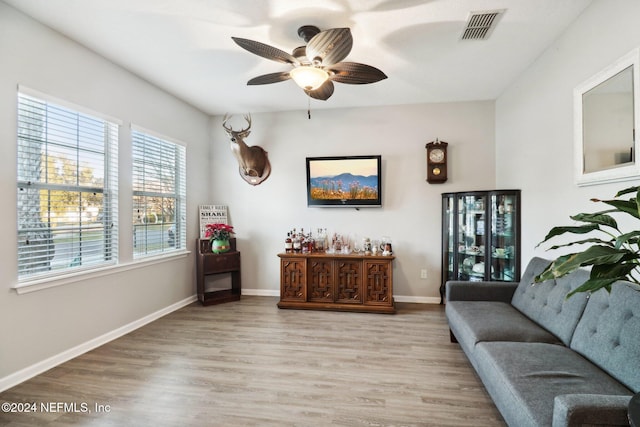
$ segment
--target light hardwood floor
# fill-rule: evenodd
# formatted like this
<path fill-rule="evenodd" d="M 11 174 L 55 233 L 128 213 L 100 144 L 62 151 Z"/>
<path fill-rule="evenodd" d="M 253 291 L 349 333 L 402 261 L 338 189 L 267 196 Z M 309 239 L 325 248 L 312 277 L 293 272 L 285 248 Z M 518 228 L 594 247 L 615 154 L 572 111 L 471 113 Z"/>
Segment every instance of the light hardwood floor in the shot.
<path fill-rule="evenodd" d="M 206 307 L 195 303 L 0 394 L 0 402 L 35 402 L 37 413 L 0 413 L 0 425 L 11 426 L 409 426 L 505 426 L 503 421 L 458 345 L 450 343 L 443 306 L 399 303 L 396 315 L 295 310 L 279 310 L 273 297 L 244 296 L 241 301 Z M 76 405 L 77 413 L 60 406 L 61 412 L 42 413 L 41 407 L 56 402 Z M 103 405 L 110 412 L 96 412 L 96 405 Z"/>

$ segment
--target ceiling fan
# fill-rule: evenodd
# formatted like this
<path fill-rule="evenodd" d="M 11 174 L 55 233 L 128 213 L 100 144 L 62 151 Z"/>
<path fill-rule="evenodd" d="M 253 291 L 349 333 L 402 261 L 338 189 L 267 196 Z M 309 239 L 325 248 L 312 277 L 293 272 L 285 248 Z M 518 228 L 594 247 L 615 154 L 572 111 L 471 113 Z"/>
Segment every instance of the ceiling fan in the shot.
<path fill-rule="evenodd" d="M 298 34 L 307 44 L 294 49 L 291 54 L 277 48 L 255 41 L 236 37 L 232 37 L 233 41 L 241 47 L 252 53 L 271 60 L 291 65 L 291 70 L 267 74 L 256 77 L 248 81 L 247 85 L 258 85 L 275 83 L 292 79 L 302 88 L 309 97 L 321 100 L 327 100 L 334 92 L 333 82 L 352 84 L 369 84 L 388 78 L 382 71 L 374 67 L 364 64 L 352 62 L 341 62 L 351 51 L 353 39 L 349 28 L 337 28 L 321 31 L 317 26 L 305 25 L 298 28 Z"/>

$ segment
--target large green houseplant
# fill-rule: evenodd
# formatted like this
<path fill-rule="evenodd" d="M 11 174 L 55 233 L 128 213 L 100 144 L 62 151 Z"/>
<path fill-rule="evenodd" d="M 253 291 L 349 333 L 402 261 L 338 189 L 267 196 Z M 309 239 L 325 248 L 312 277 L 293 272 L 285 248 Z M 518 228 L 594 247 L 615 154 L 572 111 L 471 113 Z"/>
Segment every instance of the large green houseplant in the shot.
<path fill-rule="evenodd" d="M 549 250 L 581 244 L 591 245 L 584 250 L 560 256 L 553 261 L 544 271 L 535 278 L 535 283 L 564 276 L 581 267 L 591 267 L 590 277 L 587 281 L 569 293 L 567 297 L 579 292 L 591 292 L 603 288 L 610 290 L 611 284 L 618 280 L 626 280 L 640 284 L 640 229 L 624 233 L 619 227 L 614 215 L 629 215 L 636 220 L 640 220 L 640 185 L 619 191 L 614 199 L 608 200 L 591 199 L 592 201 L 606 204 L 610 208 L 594 213 L 581 213 L 569 217 L 582 224 L 577 225 L 553 227 L 542 242 L 538 246 L 557 236 L 567 233 L 579 235 L 589 235 L 572 242 L 551 246 Z M 622 198 L 630 194 L 634 194 L 632 198 Z"/>

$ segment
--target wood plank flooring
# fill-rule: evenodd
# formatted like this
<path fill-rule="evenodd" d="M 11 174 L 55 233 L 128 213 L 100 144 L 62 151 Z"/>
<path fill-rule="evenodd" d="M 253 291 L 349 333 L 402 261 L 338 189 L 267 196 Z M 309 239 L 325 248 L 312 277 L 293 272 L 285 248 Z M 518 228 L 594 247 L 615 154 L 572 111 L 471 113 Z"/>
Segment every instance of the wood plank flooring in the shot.
<path fill-rule="evenodd" d="M 0 413 L 0 425 L 12 427 L 33 426 L 449 426 L 505 426 L 504 422 L 458 345 L 450 343 L 443 306 L 399 303 L 397 315 L 294 310 L 279 310 L 273 297 L 243 296 L 241 301 L 205 307 L 195 303 L 0 394 L 0 402 L 34 402 L 38 411 L 30 413 Z M 59 411 L 43 411 L 43 407 Z"/>

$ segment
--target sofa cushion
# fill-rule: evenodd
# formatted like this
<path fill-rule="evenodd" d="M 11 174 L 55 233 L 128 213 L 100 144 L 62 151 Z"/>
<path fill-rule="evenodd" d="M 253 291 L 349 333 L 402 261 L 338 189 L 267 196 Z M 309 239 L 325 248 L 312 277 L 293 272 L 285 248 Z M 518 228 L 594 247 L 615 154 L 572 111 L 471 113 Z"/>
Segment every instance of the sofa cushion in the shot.
<path fill-rule="evenodd" d="M 572 335 L 586 305 L 587 299 L 585 293 L 579 293 L 568 299 L 565 298 L 566 294 L 589 279 L 589 272 L 581 269 L 561 278 L 534 284 L 534 277 L 545 269 L 550 261 L 540 258 L 533 258 L 529 263 L 516 290 L 512 299 L 512 305 L 528 317 L 558 337 L 565 345 L 569 345 Z"/>
<path fill-rule="evenodd" d="M 640 287 L 629 282 L 621 282 L 613 283 L 610 293 L 603 289 L 591 294 L 583 315 L 576 328 L 571 344 L 571 348 L 585 356 L 635 392 L 640 392 Z"/>
<path fill-rule="evenodd" d="M 560 340 L 525 316 L 508 303 L 491 301 L 449 301 L 446 306 L 446 313 L 450 327 L 460 343 L 466 343 L 472 346 L 482 341 L 516 341 L 533 342 L 560 343 Z"/>
<path fill-rule="evenodd" d="M 552 427 L 589 426 L 597 426 L 601 427 L 610 426 L 627 426 L 629 422 L 628 415 L 628 408 L 631 396 L 592 394 L 567 394 L 556 396 L 554 400 L 553 419 Z"/>
<path fill-rule="evenodd" d="M 493 400 L 508 424 L 515 426 L 551 426 L 553 418 L 554 397 L 566 394 L 593 394 L 631 396 L 632 392 L 605 372 L 566 346 L 541 343 L 506 342 L 482 342 L 477 344 L 475 357 L 477 371 Z"/>

